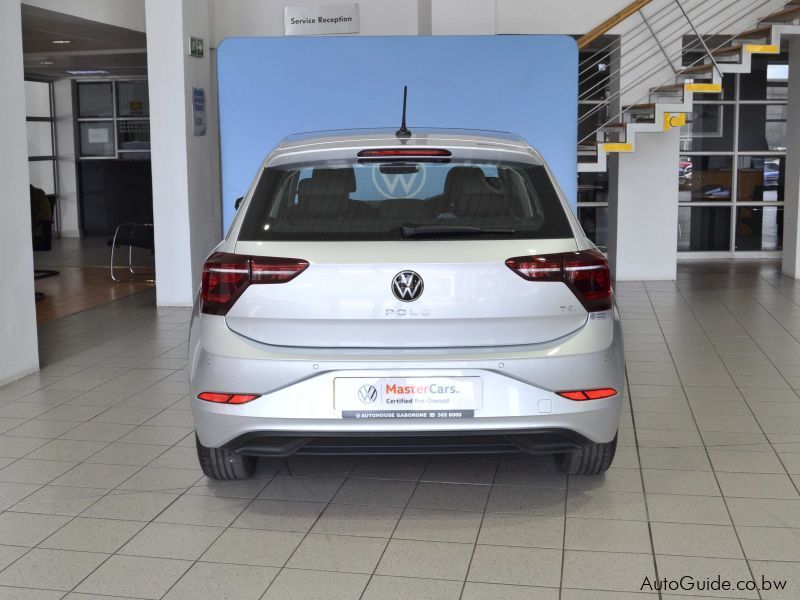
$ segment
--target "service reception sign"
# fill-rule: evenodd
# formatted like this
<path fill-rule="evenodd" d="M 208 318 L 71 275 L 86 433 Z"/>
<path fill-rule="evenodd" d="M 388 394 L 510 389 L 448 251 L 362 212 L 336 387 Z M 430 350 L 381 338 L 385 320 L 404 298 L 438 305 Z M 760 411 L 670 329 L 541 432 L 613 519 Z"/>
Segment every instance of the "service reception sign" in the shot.
<path fill-rule="evenodd" d="M 358 4 L 344 4 L 342 5 L 307 6 L 292 7 L 288 6 L 284 8 L 284 25 L 285 35 L 313 35 L 346 34 L 358 33 L 359 29 L 358 18 Z"/>

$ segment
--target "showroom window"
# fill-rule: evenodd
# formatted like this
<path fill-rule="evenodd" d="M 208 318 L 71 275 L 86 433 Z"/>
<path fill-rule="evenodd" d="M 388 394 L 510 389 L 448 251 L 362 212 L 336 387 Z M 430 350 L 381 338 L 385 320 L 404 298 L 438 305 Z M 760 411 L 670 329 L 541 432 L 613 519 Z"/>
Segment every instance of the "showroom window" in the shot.
<path fill-rule="evenodd" d="M 28 146 L 29 176 L 31 185 L 41 189 L 49 196 L 58 196 L 58 187 L 54 111 L 52 83 L 45 81 L 25 80 L 26 106 L 26 122 Z M 57 232 L 61 228 L 58 216 L 58 204 L 55 203 L 54 228 Z"/>
<path fill-rule="evenodd" d="M 580 53 L 578 119 L 578 142 L 588 136 L 610 120 L 609 98 L 611 97 L 611 56 L 608 51 L 587 50 Z M 608 173 L 587 172 L 578 174 L 578 218 L 587 236 L 596 244 L 601 247 L 607 246 L 608 234 Z M 603 48 L 609 48 L 610 44 L 604 44 Z"/>
<path fill-rule="evenodd" d="M 102 80 L 100 81 L 81 81 L 77 83 L 77 115 L 78 147 L 80 159 L 150 159 L 150 135 L 148 89 L 146 81 Z"/>
<path fill-rule="evenodd" d="M 788 74 L 788 57 L 786 53 L 774 55 L 753 55 L 752 72 L 745 74 L 725 74 L 722 95 L 696 95 L 693 110 L 681 132 L 681 151 L 679 165 L 679 198 L 678 251 L 702 256 L 761 255 L 768 256 L 782 250 L 786 142 Z M 687 54 L 684 63 L 690 64 L 699 57 Z"/>

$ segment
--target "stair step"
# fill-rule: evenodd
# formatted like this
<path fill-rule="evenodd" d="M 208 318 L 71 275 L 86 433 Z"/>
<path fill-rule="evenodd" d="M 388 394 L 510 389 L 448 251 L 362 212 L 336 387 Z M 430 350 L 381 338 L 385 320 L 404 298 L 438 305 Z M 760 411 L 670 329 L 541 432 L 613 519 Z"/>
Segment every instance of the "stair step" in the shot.
<path fill-rule="evenodd" d="M 623 107 L 623 112 L 641 112 L 649 110 L 654 112 L 656 104 L 654 103 L 644 103 L 640 104 L 636 104 L 630 105 Z"/>
<path fill-rule="evenodd" d="M 736 36 L 736 39 L 763 39 L 771 36 L 772 30 L 772 26 L 767 26 L 763 27 L 760 27 L 745 31 L 740 34 Z"/>
<path fill-rule="evenodd" d="M 800 18 L 800 6 L 791 6 L 767 16 L 759 20 L 759 23 L 790 22 Z"/>
<path fill-rule="evenodd" d="M 742 45 L 727 46 L 729 47 L 718 48 L 712 51 L 711 54 L 717 56 L 723 55 L 738 54 L 744 49 Z"/>
<path fill-rule="evenodd" d="M 684 90 L 685 83 L 677 83 L 675 84 L 671 84 L 650 88 L 650 93 L 652 94 L 659 93 L 680 92 Z"/>
<path fill-rule="evenodd" d="M 689 67 L 678 73 L 678 75 L 703 74 L 701 73 L 712 73 L 714 69 L 714 65 L 709 63 L 710 64 L 701 64 Z"/>

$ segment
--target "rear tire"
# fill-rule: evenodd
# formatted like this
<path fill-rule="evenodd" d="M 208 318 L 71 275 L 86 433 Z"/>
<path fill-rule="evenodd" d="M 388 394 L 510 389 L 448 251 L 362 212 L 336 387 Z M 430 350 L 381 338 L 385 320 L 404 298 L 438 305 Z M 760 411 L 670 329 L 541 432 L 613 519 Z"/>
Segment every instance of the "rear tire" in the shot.
<path fill-rule="evenodd" d="M 617 443 L 617 435 L 609 443 L 589 443 L 576 450 L 556 455 L 556 461 L 559 468 L 564 472 L 570 475 L 595 475 L 605 472 L 610 466 L 614 459 Z"/>
<path fill-rule="evenodd" d="M 203 473 L 208 477 L 219 480 L 241 480 L 249 478 L 254 472 L 257 461 L 256 457 L 242 455 L 224 448 L 211 448 L 203 446 L 196 435 L 196 442 L 198 458 Z"/>

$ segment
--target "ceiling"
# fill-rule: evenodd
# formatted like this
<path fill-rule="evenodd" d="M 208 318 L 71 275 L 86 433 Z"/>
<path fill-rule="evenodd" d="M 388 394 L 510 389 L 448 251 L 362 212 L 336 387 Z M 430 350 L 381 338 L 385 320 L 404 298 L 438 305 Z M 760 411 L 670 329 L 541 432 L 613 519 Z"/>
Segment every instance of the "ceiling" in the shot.
<path fill-rule="evenodd" d="M 73 77 L 68 71 L 100 70 L 109 72 L 102 77 L 119 76 L 146 76 L 147 71 L 146 52 L 146 37 L 144 33 L 22 4 L 22 29 L 25 75 L 29 77 L 42 77 L 50 79 Z M 66 40 L 71 43 L 54 44 L 53 40 Z"/>

